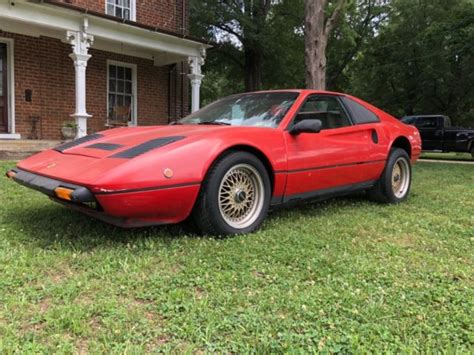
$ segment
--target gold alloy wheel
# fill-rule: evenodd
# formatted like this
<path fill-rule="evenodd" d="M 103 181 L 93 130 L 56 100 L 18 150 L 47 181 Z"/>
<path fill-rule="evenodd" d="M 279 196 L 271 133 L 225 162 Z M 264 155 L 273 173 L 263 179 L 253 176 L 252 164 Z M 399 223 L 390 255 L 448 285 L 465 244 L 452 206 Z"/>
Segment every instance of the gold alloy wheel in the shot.
<path fill-rule="evenodd" d="M 395 196 L 400 199 L 404 197 L 407 194 L 410 182 L 410 170 L 408 161 L 404 158 L 398 158 L 393 167 L 392 171 L 391 182 L 392 186 L 392 190 Z"/>
<path fill-rule="evenodd" d="M 265 193 L 263 181 L 261 176 L 257 169 L 248 164 L 238 164 L 229 169 L 224 176 L 219 187 L 218 196 L 218 202 L 221 215 L 227 224 L 236 229 L 243 229 L 252 225 L 260 215 L 263 208 Z"/>

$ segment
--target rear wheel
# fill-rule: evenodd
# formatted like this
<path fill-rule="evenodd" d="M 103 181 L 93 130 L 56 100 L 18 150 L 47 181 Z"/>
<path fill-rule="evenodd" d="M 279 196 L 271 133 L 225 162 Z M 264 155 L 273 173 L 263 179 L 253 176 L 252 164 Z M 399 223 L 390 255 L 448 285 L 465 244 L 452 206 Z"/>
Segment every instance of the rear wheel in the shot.
<path fill-rule="evenodd" d="M 399 203 L 405 200 L 408 196 L 411 185 L 411 178 L 412 174 L 411 170 L 411 166 L 408 154 L 405 150 L 398 148 L 394 148 L 391 152 L 387 161 L 387 163 L 381 177 L 374 188 L 369 191 L 369 196 L 374 200 L 386 203 Z"/>
<path fill-rule="evenodd" d="M 271 187 L 269 176 L 262 162 L 255 156 L 247 152 L 235 151 L 224 156 L 215 163 L 207 175 L 202 187 L 192 215 L 194 222 L 201 232 L 205 234 L 218 235 L 249 233 L 254 231 L 260 227 L 267 213 L 270 201 Z"/>

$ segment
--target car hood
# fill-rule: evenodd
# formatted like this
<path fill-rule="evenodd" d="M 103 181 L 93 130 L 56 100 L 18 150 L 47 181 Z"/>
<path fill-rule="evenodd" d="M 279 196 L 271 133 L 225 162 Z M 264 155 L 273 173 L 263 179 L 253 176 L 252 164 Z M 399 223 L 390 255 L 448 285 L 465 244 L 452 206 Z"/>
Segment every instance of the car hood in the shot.
<path fill-rule="evenodd" d="M 93 190 L 105 188 L 113 191 L 129 188 L 147 188 L 158 183 L 164 186 L 201 180 L 208 166 L 224 148 L 237 144 L 257 145 L 268 147 L 267 155 L 272 157 L 271 151 L 277 151 L 280 157 L 285 143 L 272 144 L 277 136 L 282 141 L 281 132 L 275 129 L 258 127 L 220 126 L 210 125 L 172 125 L 165 126 L 131 127 L 113 129 L 93 134 L 32 156 L 20 162 L 18 168 L 44 176 L 88 187 Z M 172 179 L 157 180 L 158 172 L 165 168 L 171 168 L 176 173 Z"/>
<path fill-rule="evenodd" d="M 110 130 L 87 136 L 82 140 L 78 140 L 61 145 L 53 149 L 67 155 L 77 155 L 96 158 L 126 158 L 129 151 L 128 156 L 133 155 L 137 156 L 166 145 L 174 143 L 180 140 L 194 138 L 197 136 L 201 137 L 223 129 L 231 129 L 236 127 L 201 125 L 173 125 L 169 126 L 129 127 Z"/>

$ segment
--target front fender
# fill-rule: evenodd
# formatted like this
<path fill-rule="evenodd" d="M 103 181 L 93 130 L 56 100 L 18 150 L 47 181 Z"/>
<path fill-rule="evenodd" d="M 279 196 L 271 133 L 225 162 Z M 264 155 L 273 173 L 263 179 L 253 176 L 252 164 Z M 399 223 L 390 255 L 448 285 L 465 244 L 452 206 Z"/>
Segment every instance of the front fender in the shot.
<path fill-rule="evenodd" d="M 132 159 L 126 160 L 115 168 L 107 172 L 105 176 L 97 181 L 95 185 L 97 190 L 110 192 L 131 189 L 150 189 L 154 187 L 159 187 L 201 183 L 214 161 L 226 151 L 237 146 L 247 146 L 259 151 L 267 158 L 271 165 L 273 171 L 286 170 L 287 165 L 285 148 L 282 131 L 274 129 L 250 129 L 234 129 L 214 135 L 210 134 L 204 137 L 194 136 L 158 149 L 154 151 Z M 165 170 L 172 172 L 171 176 L 165 176 Z"/>

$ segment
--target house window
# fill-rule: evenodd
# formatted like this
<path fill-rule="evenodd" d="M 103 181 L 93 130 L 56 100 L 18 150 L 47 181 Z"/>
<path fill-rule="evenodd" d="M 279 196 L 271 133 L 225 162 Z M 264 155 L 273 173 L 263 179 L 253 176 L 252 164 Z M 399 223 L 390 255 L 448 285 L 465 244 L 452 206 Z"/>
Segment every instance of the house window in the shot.
<path fill-rule="evenodd" d="M 108 118 L 113 121 L 131 124 L 136 124 L 136 65 L 110 61 L 108 63 Z"/>
<path fill-rule="evenodd" d="M 118 17 L 129 20 L 135 21 L 135 0 L 106 0 L 106 14 Z"/>

